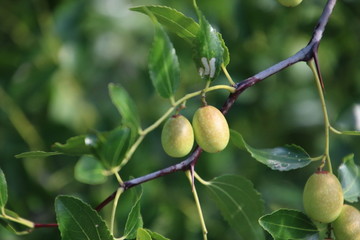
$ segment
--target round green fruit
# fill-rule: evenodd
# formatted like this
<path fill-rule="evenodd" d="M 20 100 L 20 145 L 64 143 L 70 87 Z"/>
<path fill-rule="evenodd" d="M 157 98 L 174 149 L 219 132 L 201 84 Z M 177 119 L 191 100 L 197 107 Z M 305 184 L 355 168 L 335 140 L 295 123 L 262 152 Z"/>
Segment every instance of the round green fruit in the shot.
<path fill-rule="evenodd" d="M 228 144 L 230 135 L 229 130 L 228 124 L 223 114 L 216 108 L 212 106 L 208 105 L 198 109 L 195 113 L 193 117 L 192 124 L 194 129 L 195 139 L 199 146 L 205 151 L 211 153 L 222 151 Z"/>
<path fill-rule="evenodd" d="M 298 5 L 303 1 L 301 0 L 278 0 L 278 2 L 284 6 L 289 7 L 294 7 Z"/>
<path fill-rule="evenodd" d="M 342 210 L 339 217 L 333 222 L 333 231 L 336 237 L 336 240 L 360 240 L 360 212 L 354 207 L 345 204 L 344 206 L 343 204 Z"/>
<path fill-rule="evenodd" d="M 344 199 L 341 185 L 336 176 L 326 171 L 320 171 L 313 174 L 306 182 L 303 194 L 303 202 L 305 213 L 311 218 L 319 222 L 325 223 L 329 223 L 334 221 L 340 214 L 343 204 Z"/>
<path fill-rule="evenodd" d="M 181 115 L 175 115 L 168 119 L 163 128 L 161 136 L 161 140 L 164 151 L 171 157 L 182 157 L 188 154 L 191 150 L 193 146 L 194 140 L 194 135 L 192 126 L 188 119 Z"/>

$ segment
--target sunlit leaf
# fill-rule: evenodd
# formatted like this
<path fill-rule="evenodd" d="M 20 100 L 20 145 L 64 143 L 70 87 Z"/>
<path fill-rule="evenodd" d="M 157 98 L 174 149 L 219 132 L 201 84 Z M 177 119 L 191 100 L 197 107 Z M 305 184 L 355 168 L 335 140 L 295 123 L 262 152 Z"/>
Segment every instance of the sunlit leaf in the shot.
<path fill-rule="evenodd" d="M 87 136 L 85 135 L 80 135 L 78 136 L 72 137 L 67 140 L 65 144 L 57 143 L 55 143 L 52 147 L 52 149 L 58 152 L 68 155 L 72 155 L 79 156 L 85 154 L 91 154 L 92 152 L 92 147 L 86 143 Z"/>
<path fill-rule="evenodd" d="M 349 202 L 357 202 L 360 196 L 360 167 L 354 163 L 354 155 L 352 154 L 347 156 L 343 159 L 343 162 L 339 167 L 338 171 L 340 180 L 343 190 L 344 195 L 344 199 Z"/>
<path fill-rule="evenodd" d="M 142 6 L 131 8 L 131 10 L 140 12 L 149 15 L 151 14 L 156 17 L 157 21 L 168 29 L 187 41 L 192 44 L 192 43 L 197 36 L 200 29 L 199 25 L 193 19 L 186 16 L 182 13 L 172 8 L 167 7 L 163 6 L 150 5 L 148 6 Z"/>
<path fill-rule="evenodd" d="M 223 62 L 224 49 L 223 46 L 224 42 L 220 39 L 220 35 L 218 33 L 208 22 L 199 9 L 197 12 L 198 13 L 200 28 L 197 39 L 196 38 L 194 49 L 194 59 L 199 71 L 201 77 L 206 80 L 214 80 L 218 75 L 221 69 L 221 65 Z"/>
<path fill-rule="evenodd" d="M 318 234 L 318 229 L 306 215 L 301 212 L 295 210 L 281 209 L 269 214 L 264 216 L 259 219 L 259 222 L 263 228 L 271 234 L 274 239 L 305 239 Z"/>
<path fill-rule="evenodd" d="M 264 233 L 258 223 L 258 219 L 263 215 L 264 208 L 264 204 L 259 193 L 254 188 L 251 182 L 243 177 L 236 175 L 223 175 L 212 180 L 205 185 L 210 191 L 212 196 L 224 217 L 230 225 L 239 235 L 243 239 L 260 240 L 264 240 Z"/>
<path fill-rule="evenodd" d="M 151 15 L 155 16 L 158 22 L 164 26 L 170 31 L 176 34 L 185 40 L 190 44 L 193 49 L 196 44 L 196 40 L 200 31 L 200 25 L 191 18 L 187 17 L 182 13 L 172 8 L 167 7 L 163 6 L 149 5 L 147 6 L 142 6 L 131 8 L 131 10 L 136 11 L 143 13 L 147 15 Z M 219 38 L 222 46 L 224 50 L 223 62 L 225 66 L 230 62 L 230 57 L 229 52 L 222 37 L 220 33 L 217 34 Z"/>
<path fill-rule="evenodd" d="M 143 222 L 140 210 L 140 202 L 142 194 L 142 190 L 140 187 L 140 189 L 137 193 L 135 202 L 128 216 L 126 223 L 124 233 L 124 237 L 125 235 L 127 239 L 133 239 L 137 237 L 137 233 L 138 229 L 143 227 Z"/>
<path fill-rule="evenodd" d="M 122 117 L 123 124 L 129 127 L 135 128 L 136 131 L 139 128 L 140 124 L 140 120 L 136 106 L 132 99 L 125 89 L 119 85 L 113 84 L 109 84 L 109 91 L 111 99 L 113 103 L 116 107 Z"/>
<path fill-rule="evenodd" d="M 15 155 L 16 158 L 45 158 L 51 156 L 60 155 L 64 153 L 58 152 L 53 152 L 37 151 L 29 151 L 31 152 L 26 152 L 19 154 Z"/>
<path fill-rule="evenodd" d="M 6 204 L 8 199 L 7 184 L 5 176 L 1 168 L 0 169 L 0 214 L 2 209 L 4 208 Z"/>
<path fill-rule="evenodd" d="M 94 156 L 88 155 L 83 155 L 78 161 L 75 166 L 74 175 L 77 180 L 84 183 L 89 184 L 100 184 L 105 182 L 107 178 L 105 174 L 105 170 L 102 165 Z"/>
<path fill-rule="evenodd" d="M 55 206 L 56 214 L 60 232 L 61 232 L 62 240 L 73 240 L 77 239 L 96 240 L 113 240 L 109 230 L 104 221 L 98 213 L 87 204 L 80 200 L 80 199 L 68 196 L 58 196 L 55 201 Z"/>
<path fill-rule="evenodd" d="M 249 152 L 253 158 L 269 167 L 274 170 L 285 171 L 301 168 L 307 166 L 311 161 L 310 156 L 300 147 L 296 145 L 287 145 L 282 147 L 278 147 L 270 149 L 257 149 L 252 147 L 246 143 L 240 133 L 239 133 L 231 129 L 231 141 L 239 148 L 245 150 Z"/>
<path fill-rule="evenodd" d="M 150 235 L 147 230 L 142 228 L 138 228 L 136 238 L 136 240 L 152 240 L 151 236 Z"/>
<path fill-rule="evenodd" d="M 174 48 L 169 38 L 163 29 L 160 24 L 155 24 L 155 34 L 153 44 L 149 54 L 149 69 L 150 75 L 153 85 L 158 93 L 163 97 L 166 98 L 172 97 L 179 83 L 180 71 L 178 59 Z"/>

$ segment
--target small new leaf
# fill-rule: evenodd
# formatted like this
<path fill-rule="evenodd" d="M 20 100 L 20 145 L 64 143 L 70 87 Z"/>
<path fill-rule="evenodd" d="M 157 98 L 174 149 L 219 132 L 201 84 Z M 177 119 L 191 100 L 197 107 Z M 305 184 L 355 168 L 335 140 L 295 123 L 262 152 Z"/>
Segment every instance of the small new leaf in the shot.
<path fill-rule="evenodd" d="M 343 163 L 339 166 L 338 172 L 340 181 L 343 189 L 344 197 L 345 200 L 352 203 L 357 202 L 360 196 L 360 167 L 354 163 L 354 154 L 350 154 L 343 159 Z"/>
<path fill-rule="evenodd" d="M 165 98 L 169 98 L 173 96 L 176 89 L 179 84 L 180 75 L 180 71 L 178 59 L 174 48 L 169 38 L 166 33 L 163 29 L 159 23 L 155 23 L 155 34 L 153 44 L 149 54 L 149 69 L 150 75 L 153 85 L 158 93 Z"/>
<path fill-rule="evenodd" d="M 73 240 L 77 239 L 96 240 L 112 240 L 114 239 L 104 221 L 98 213 L 87 204 L 80 200 L 80 199 L 68 196 L 58 196 L 55 201 L 55 209 L 60 232 L 63 240 Z"/>
<path fill-rule="evenodd" d="M 249 152 L 253 158 L 269 167 L 274 170 L 283 171 L 287 171 L 304 167 L 308 165 L 311 161 L 310 156 L 300 147 L 296 145 L 287 145 L 282 147 L 278 147 L 270 149 L 257 149 L 252 147 L 246 143 L 240 133 L 239 133 L 231 129 L 231 140 L 235 146 L 241 149 Z"/>
<path fill-rule="evenodd" d="M 264 216 L 259 219 L 259 222 L 262 227 L 271 234 L 274 239 L 303 239 L 311 237 L 318 234 L 319 232 L 317 228 L 313 223 L 306 215 L 301 212 L 295 210 L 281 209 L 269 214 Z"/>
<path fill-rule="evenodd" d="M 0 169 L 0 214 L 2 213 L 6 204 L 8 199 L 7 184 L 5 176 L 1 168 Z"/>
<path fill-rule="evenodd" d="M 254 188 L 251 182 L 241 176 L 235 175 L 223 175 L 212 180 L 205 185 L 210 191 L 212 196 L 224 217 L 230 225 L 239 235 L 241 239 L 264 240 L 264 233 L 258 223 L 258 219 L 263 215 L 264 207 L 264 203 L 259 193 Z"/>
<path fill-rule="evenodd" d="M 104 183 L 106 181 L 107 177 L 105 174 L 105 170 L 99 161 L 94 156 L 88 155 L 83 155 L 78 161 L 75 166 L 74 173 L 75 178 L 80 182 L 82 182 L 88 184 L 92 184 L 92 185 Z"/>

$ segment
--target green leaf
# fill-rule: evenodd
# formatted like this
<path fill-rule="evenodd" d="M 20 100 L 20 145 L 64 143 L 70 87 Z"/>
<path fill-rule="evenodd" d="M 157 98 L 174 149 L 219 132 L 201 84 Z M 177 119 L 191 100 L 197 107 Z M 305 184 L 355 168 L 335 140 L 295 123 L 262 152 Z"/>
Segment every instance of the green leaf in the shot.
<path fill-rule="evenodd" d="M 55 201 L 55 206 L 56 214 L 60 232 L 61 232 L 62 240 L 74 240 L 78 239 L 87 240 L 113 240 L 109 230 L 104 221 L 98 213 L 87 204 L 80 200 L 80 199 L 69 196 L 58 196 Z"/>
<path fill-rule="evenodd" d="M 171 31 L 188 42 L 192 48 L 195 48 L 195 43 L 198 37 L 200 30 L 200 25 L 191 18 L 187 17 L 182 13 L 172 8 L 167 7 L 163 6 L 150 5 L 146 6 L 142 6 L 131 8 L 131 10 L 140 12 L 150 16 L 151 18 L 151 15 L 155 16 L 157 21 Z M 226 67 L 230 61 L 230 57 L 228 49 L 225 44 L 224 40 L 222 38 L 221 34 L 218 34 L 219 39 L 224 50 L 223 62 Z"/>
<path fill-rule="evenodd" d="M 137 233 L 138 229 L 143 227 L 143 222 L 140 210 L 140 201 L 142 194 L 142 189 L 140 188 L 141 190 L 137 192 L 135 203 L 132 208 L 129 214 L 125 225 L 124 236 L 126 236 L 127 239 L 133 239 L 137 237 Z"/>
<path fill-rule="evenodd" d="M 269 214 L 264 216 L 259 219 L 259 222 L 262 227 L 271 234 L 274 239 L 301 239 L 308 238 L 314 235 L 317 235 L 319 231 L 317 228 L 307 216 L 301 212 L 295 210 L 281 209 Z"/>
<path fill-rule="evenodd" d="M 8 195 L 7 184 L 5 176 L 1 168 L 0 169 L 0 213 L 2 212 L 6 204 L 8 199 Z"/>
<path fill-rule="evenodd" d="M 200 29 L 199 25 L 193 19 L 186 16 L 182 13 L 172 8 L 166 7 L 164 6 L 150 5 L 148 6 L 141 6 L 132 8 L 129 10 L 140 12 L 151 16 L 150 14 L 156 17 L 157 21 L 168 29 L 187 41 L 192 44 L 192 43 L 197 37 L 198 33 Z"/>
<path fill-rule="evenodd" d="M 344 199 L 349 202 L 354 203 L 352 202 L 357 202 L 359 197 L 360 197 L 360 167 L 354 163 L 354 154 L 350 154 L 343 159 L 343 163 L 339 166 L 338 172 L 344 195 Z"/>
<path fill-rule="evenodd" d="M 91 154 L 92 152 L 92 148 L 93 147 L 88 144 L 87 143 L 88 139 L 87 141 L 88 136 L 86 135 L 81 135 L 73 137 L 72 137 L 67 140 L 65 144 L 57 143 L 55 143 L 52 147 L 52 149 L 56 151 L 67 155 L 71 155 L 80 156 L 84 154 Z"/>
<path fill-rule="evenodd" d="M 138 130 L 138 129 L 140 125 L 140 120 L 136 106 L 132 99 L 125 89 L 119 85 L 116 85 L 111 83 L 110 85 L 109 83 L 109 93 L 112 101 L 115 106 L 122 117 L 123 124 L 136 130 Z"/>
<path fill-rule="evenodd" d="M 278 147 L 270 149 L 257 149 L 252 147 L 246 143 L 240 133 L 239 133 L 231 129 L 231 141 L 239 148 L 245 150 L 249 152 L 253 158 L 269 167 L 274 170 L 285 171 L 301 168 L 307 166 L 311 161 L 311 159 L 307 153 L 300 147 L 296 145 L 287 145 L 283 147 Z"/>
<path fill-rule="evenodd" d="M 26 152 L 19 154 L 15 155 L 16 158 L 45 158 L 51 156 L 60 155 L 64 153 L 58 152 L 53 152 L 37 151 L 29 151 L 31 152 Z"/>
<path fill-rule="evenodd" d="M 152 240 L 151 236 L 150 235 L 147 230 L 142 228 L 138 228 L 136 236 L 136 240 Z"/>
<path fill-rule="evenodd" d="M 212 196 L 224 217 L 235 231 L 239 234 L 242 239 L 260 240 L 264 240 L 264 233 L 258 223 L 258 219 L 263 215 L 264 208 L 264 204 L 259 193 L 254 189 L 253 185 L 249 180 L 237 175 L 223 175 L 212 180 L 205 185 L 210 191 Z"/>
<path fill-rule="evenodd" d="M 206 80 L 214 80 L 218 75 L 221 69 L 221 65 L 223 62 L 224 51 L 223 44 L 225 45 L 223 41 L 218 33 L 208 22 L 205 17 L 200 10 L 197 10 L 200 26 L 200 31 L 195 42 L 194 51 L 194 58 L 195 62 L 198 67 L 199 73 L 202 78 Z"/>
<path fill-rule="evenodd" d="M 131 128 L 125 127 L 119 127 L 107 133 L 99 133 L 97 137 L 98 137 L 98 141 L 95 147 L 95 151 L 98 157 L 103 165 L 106 169 L 111 169 L 120 165 L 125 156 L 127 151 L 133 142 L 133 133 Z"/>
<path fill-rule="evenodd" d="M 74 174 L 76 179 L 80 182 L 82 182 L 88 184 L 92 184 L 92 185 L 104 183 L 107 179 L 107 177 L 105 174 L 105 170 L 100 162 L 93 156 L 89 155 L 85 155 L 80 158 L 75 166 L 75 169 Z"/>
<path fill-rule="evenodd" d="M 180 69 L 178 59 L 174 48 L 169 38 L 163 29 L 160 24 L 156 24 L 155 29 L 155 34 L 153 44 L 149 54 L 149 69 L 150 75 L 153 85 L 158 93 L 165 98 L 169 98 L 173 96 L 176 89 L 179 84 Z"/>
<path fill-rule="evenodd" d="M 171 240 L 167 238 L 166 238 L 158 233 L 150 231 L 151 230 L 146 229 L 146 230 L 150 235 L 153 240 Z"/>

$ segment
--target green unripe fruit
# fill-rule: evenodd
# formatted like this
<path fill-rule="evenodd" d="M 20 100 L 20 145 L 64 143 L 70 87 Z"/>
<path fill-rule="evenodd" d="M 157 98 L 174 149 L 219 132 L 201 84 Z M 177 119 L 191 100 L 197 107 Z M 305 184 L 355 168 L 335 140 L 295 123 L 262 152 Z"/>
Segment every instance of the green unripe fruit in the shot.
<path fill-rule="evenodd" d="M 194 135 L 192 126 L 188 119 L 181 115 L 175 115 L 168 119 L 163 128 L 161 136 L 161 140 L 164 151 L 171 157 L 182 157 L 186 155 L 191 151 L 194 141 Z"/>
<path fill-rule="evenodd" d="M 306 182 L 303 194 L 303 203 L 305 212 L 308 216 L 314 220 L 324 223 L 329 223 L 334 221 L 340 214 L 343 204 L 343 194 L 341 185 L 335 175 L 326 171 L 321 171 L 313 174 Z"/>
<path fill-rule="evenodd" d="M 333 231 L 336 237 L 336 240 L 360 240 L 360 212 L 354 207 L 345 204 L 343 207 L 339 217 L 333 222 Z"/>
<path fill-rule="evenodd" d="M 229 141 L 230 134 L 228 125 L 226 120 L 223 114 L 216 108 L 212 106 L 208 105 L 198 109 L 195 113 L 193 117 L 192 124 L 194 129 L 195 139 L 199 146 L 205 151 L 211 153 L 222 151 L 227 145 Z"/>
<path fill-rule="evenodd" d="M 284 6 L 289 7 L 294 7 L 298 5 L 303 1 L 301 0 L 278 0 L 278 2 Z"/>

